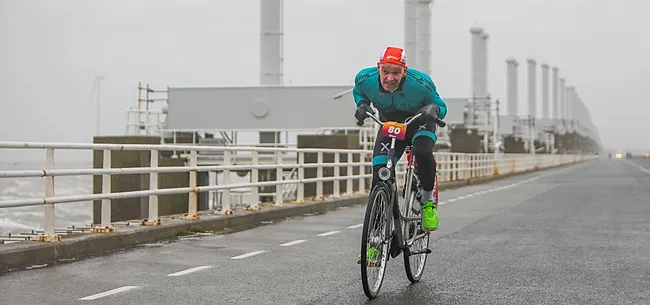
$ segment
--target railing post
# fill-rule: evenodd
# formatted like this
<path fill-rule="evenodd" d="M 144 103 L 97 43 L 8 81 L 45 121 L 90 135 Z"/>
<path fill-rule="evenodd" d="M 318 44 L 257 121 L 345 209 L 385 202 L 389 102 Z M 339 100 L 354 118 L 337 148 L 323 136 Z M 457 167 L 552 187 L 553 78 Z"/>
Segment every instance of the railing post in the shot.
<path fill-rule="evenodd" d="M 365 183 L 365 177 L 363 177 L 365 174 L 365 164 L 363 164 L 365 160 L 365 156 L 364 153 L 360 153 L 360 161 L 359 159 L 360 164 L 360 168 L 359 172 L 360 176 L 359 183 L 359 193 L 364 194 L 365 194 L 366 190 Z"/>
<path fill-rule="evenodd" d="M 445 155 L 444 160 L 448 161 L 444 167 L 446 170 L 445 176 L 444 174 L 445 181 L 452 181 L 459 180 L 460 174 L 459 169 L 460 171 L 459 160 L 459 155 L 455 154 L 453 155 Z"/>
<path fill-rule="evenodd" d="M 302 182 L 304 179 L 304 166 L 305 162 L 304 157 L 304 152 L 298 152 L 298 180 L 299 182 L 297 188 L 297 195 L 296 202 L 299 203 L 303 203 L 304 201 L 304 182 Z"/>
<path fill-rule="evenodd" d="M 441 162 L 438 163 L 437 172 L 444 171 L 444 174 L 437 174 L 439 182 L 448 181 L 454 180 L 457 174 L 457 170 L 454 162 L 455 156 L 446 154 L 439 155 Z"/>
<path fill-rule="evenodd" d="M 200 218 L 198 214 L 197 205 L 197 189 L 196 191 L 197 183 L 197 172 L 195 169 L 198 165 L 198 155 L 196 150 L 191 150 L 190 153 L 189 164 L 192 169 L 189 170 L 189 186 L 190 190 L 188 198 L 188 212 L 184 219 L 188 219 L 192 220 Z"/>
<path fill-rule="evenodd" d="M 106 232 L 113 231 L 111 223 L 112 221 L 111 217 L 112 203 L 111 199 L 102 199 L 101 204 L 101 228 L 96 228 L 96 231 Z M 102 174 L 102 194 L 111 194 L 111 174 Z M 112 164 L 112 155 L 111 150 L 103 150 L 103 169 L 110 169 Z"/>
<path fill-rule="evenodd" d="M 317 156 L 317 163 L 319 164 L 317 168 L 317 178 L 322 180 L 323 176 L 323 164 L 322 166 L 323 160 L 323 153 L 318 151 Z M 323 181 L 319 180 L 318 179 L 316 186 L 316 200 L 320 200 L 323 199 Z"/>
<path fill-rule="evenodd" d="M 173 132 L 172 130 L 172 143 L 173 145 L 177 145 L 177 137 L 175 129 Z M 177 154 L 176 150 L 174 148 L 171 158 L 173 158 L 174 159 L 178 157 Z"/>
<path fill-rule="evenodd" d="M 347 180 L 346 189 L 346 194 L 351 195 L 354 193 L 353 190 L 353 177 L 352 179 L 353 173 L 353 165 L 352 167 L 353 159 L 353 153 L 349 152 L 347 154 L 347 164 L 348 162 L 347 169 L 347 174 L 348 178 L 345 180 Z"/>
<path fill-rule="evenodd" d="M 252 151 L 251 153 L 253 169 L 251 171 L 251 183 L 255 184 L 259 182 L 259 169 L 255 168 L 259 163 L 259 155 L 258 151 Z M 250 204 L 252 210 L 259 210 L 259 186 L 252 186 L 251 191 L 251 196 L 252 204 Z"/>
<path fill-rule="evenodd" d="M 230 175 L 231 171 L 227 168 L 232 165 L 232 152 L 228 150 L 224 150 L 224 157 L 223 166 L 227 167 L 222 171 L 223 177 L 223 185 L 227 186 L 230 185 Z M 231 189 L 224 189 L 222 193 L 222 209 L 221 214 L 226 215 L 232 215 L 233 211 L 231 205 Z"/>
<path fill-rule="evenodd" d="M 40 241 L 46 241 L 51 242 L 60 240 L 60 236 L 55 233 L 55 208 L 54 204 L 50 203 L 46 203 L 44 206 L 44 213 L 45 217 L 44 224 L 44 235 L 40 237 Z M 45 177 L 45 198 L 50 198 L 54 197 L 54 176 L 49 176 L 49 175 Z M 54 149 L 46 149 L 46 158 L 45 165 L 46 171 L 54 169 Z"/>
<path fill-rule="evenodd" d="M 492 170 L 492 166 L 491 168 L 490 163 L 491 165 L 489 155 L 483 155 L 483 168 L 484 166 L 483 172 L 483 176 L 487 176 L 486 177 L 491 175 L 490 173 Z"/>
<path fill-rule="evenodd" d="M 153 194 L 149 196 L 148 208 L 149 206 L 148 214 L 148 218 L 144 220 L 141 224 L 146 226 L 149 225 L 160 225 L 160 221 L 158 213 L 158 194 Z M 150 168 L 159 168 L 159 154 L 158 150 L 151 150 L 150 155 Z M 149 173 L 150 178 L 149 189 L 152 190 L 158 190 L 158 171 Z"/>
<path fill-rule="evenodd" d="M 334 156 L 334 178 L 338 178 L 340 175 L 340 166 L 339 168 L 340 160 L 340 153 L 335 151 Z M 333 197 L 336 198 L 340 197 L 340 180 L 333 180 Z"/>
<path fill-rule="evenodd" d="M 276 163 L 278 166 L 278 168 L 276 168 L 276 181 L 278 182 L 282 182 L 283 180 L 283 169 L 281 166 L 283 163 L 282 151 L 278 151 L 274 154 L 276 154 Z M 283 204 L 283 186 L 285 185 L 279 184 L 277 186 L 276 184 L 275 205 L 278 206 L 282 206 Z"/>

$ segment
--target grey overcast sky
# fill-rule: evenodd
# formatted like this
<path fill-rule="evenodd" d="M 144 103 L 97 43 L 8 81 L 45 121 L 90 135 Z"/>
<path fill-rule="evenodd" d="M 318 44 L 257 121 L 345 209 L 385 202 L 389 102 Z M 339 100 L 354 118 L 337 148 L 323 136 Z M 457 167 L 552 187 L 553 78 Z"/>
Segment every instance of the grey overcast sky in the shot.
<path fill-rule="evenodd" d="M 125 110 L 136 103 L 138 80 L 160 88 L 167 86 L 219 86 L 259 84 L 259 0 L 149 0 L 122 0 L 104 1 L 76 0 L 44 1 L 0 0 L 0 140 L 90 142 L 95 131 L 95 109 L 90 97 L 94 76 L 105 76 L 101 85 L 102 133 L 124 134 L 126 119 Z M 650 51 L 649 38 L 641 31 L 650 28 L 650 2 L 646 0 L 435 0 L 432 12 L 432 76 L 443 97 L 465 97 L 470 95 L 470 26 L 482 26 L 489 34 L 489 89 L 493 96 L 505 101 L 506 57 L 512 56 L 519 61 L 519 92 L 520 108 L 526 109 L 526 58 L 531 57 L 559 68 L 568 85 L 574 85 L 588 107 L 607 147 L 650 148 L 650 139 L 643 131 L 650 131 L 650 106 L 644 89 L 650 76 L 650 65 L 646 59 Z M 285 0 L 285 84 L 351 84 L 354 75 L 360 68 L 374 64 L 382 48 L 387 45 L 403 45 L 403 0 Z"/>

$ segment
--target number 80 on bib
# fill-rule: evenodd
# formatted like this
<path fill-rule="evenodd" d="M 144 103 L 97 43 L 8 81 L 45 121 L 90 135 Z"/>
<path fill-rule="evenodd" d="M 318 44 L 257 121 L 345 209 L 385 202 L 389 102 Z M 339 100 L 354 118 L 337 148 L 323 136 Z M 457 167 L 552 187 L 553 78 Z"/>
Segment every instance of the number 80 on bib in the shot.
<path fill-rule="evenodd" d="M 383 126 L 381 132 L 382 135 L 398 139 L 399 140 L 404 140 L 406 133 L 407 126 L 404 124 L 399 123 L 395 122 L 387 122 L 383 124 Z"/>

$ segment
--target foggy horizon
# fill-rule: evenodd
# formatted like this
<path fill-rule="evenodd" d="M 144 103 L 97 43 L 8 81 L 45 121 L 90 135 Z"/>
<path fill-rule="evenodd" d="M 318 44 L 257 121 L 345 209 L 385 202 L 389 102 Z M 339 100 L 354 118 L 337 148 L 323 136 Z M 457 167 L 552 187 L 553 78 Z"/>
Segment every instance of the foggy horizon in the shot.
<path fill-rule="evenodd" d="M 156 89 L 185 86 L 255 86 L 259 84 L 259 0 L 221 1 L 85 1 L 75 0 L 51 2 L 37 1 L 0 0 L 0 35 L 4 48 L 0 49 L 0 106 L 5 110 L 0 113 L 0 141 L 91 142 L 96 130 L 95 98 L 90 96 L 95 76 L 102 76 L 100 102 L 102 112 L 101 135 L 124 135 L 126 130 L 126 110 L 137 104 L 137 86 L 140 81 Z M 604 148 L 650 150 L 650 138 L 635 136 L 637 130 L 650 130 L 650 104 L 646 102 L 643 81 L 649 78 L 649 64 L 643 58 L 650 48 L 647 38 L 637 33 L 650 24 L 644 16 L 650 4 L 642 1 L 606 2 L 592 0 L 552 1 L 530 0 L 461 1 L 435 0 L 432 5 L 432 42 L 431 75 L 443 98 L 471 97 L 471 26 L 481 26 L 488 34 L 488 88 L 494 100 L 500 99 L 503 113 L 506 103 L 506 57 L 519 60 L 519 114 L 527 113 L 527 57 L 537 60 L 537 103 L 541 110 L 541 64 L 557 67 L 567 86 L 574 86 L 591 114 L 593 124 L 597 126 Z M 339 0 L 324 2 L 284 0 L 284 85 L 351 85 L 356 71 L 375 64 L 378 55 L 386 45 L 404 46 L 404 22 L 403 1 L 385 0 Z M 2 150 L 0 155 L 4 161 L 43 160 L 43 151 L 29 152 Z"/>

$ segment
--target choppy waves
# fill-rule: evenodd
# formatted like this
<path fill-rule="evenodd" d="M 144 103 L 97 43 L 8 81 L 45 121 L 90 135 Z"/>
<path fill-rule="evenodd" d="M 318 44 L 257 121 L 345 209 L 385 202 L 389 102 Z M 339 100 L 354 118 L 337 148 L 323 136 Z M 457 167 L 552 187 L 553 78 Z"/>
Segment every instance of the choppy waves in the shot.
<path fill-rule="evenodd" d="M 5 235 L 9 233 L 16 234 L 33 230 L 43 230 L 44 223 L 44 211 L 42 206 L 31 206 L 27 207 L 7 208 L 0 209 L 0 235 Z M 0 200 L 9 200 L 39 198 L 44 197 L 45 183 L 45 178 L 2 178 L 0 182 Z M 92 220 L 92 203 L 88 202 L 55 204 L 56 228 L 65 228 L 74 225 L 89 225 Z M 60 196 L 86 194 L 92 194 L 92 176 L 67 176 L 55 178 L 55 195 Z M 0 164 L 0 170 L 13 170 L 42 169 L 41 164 Z M 91 164 L 83 163 L 67 165 L 65 168 L 89 168 Z"/>

